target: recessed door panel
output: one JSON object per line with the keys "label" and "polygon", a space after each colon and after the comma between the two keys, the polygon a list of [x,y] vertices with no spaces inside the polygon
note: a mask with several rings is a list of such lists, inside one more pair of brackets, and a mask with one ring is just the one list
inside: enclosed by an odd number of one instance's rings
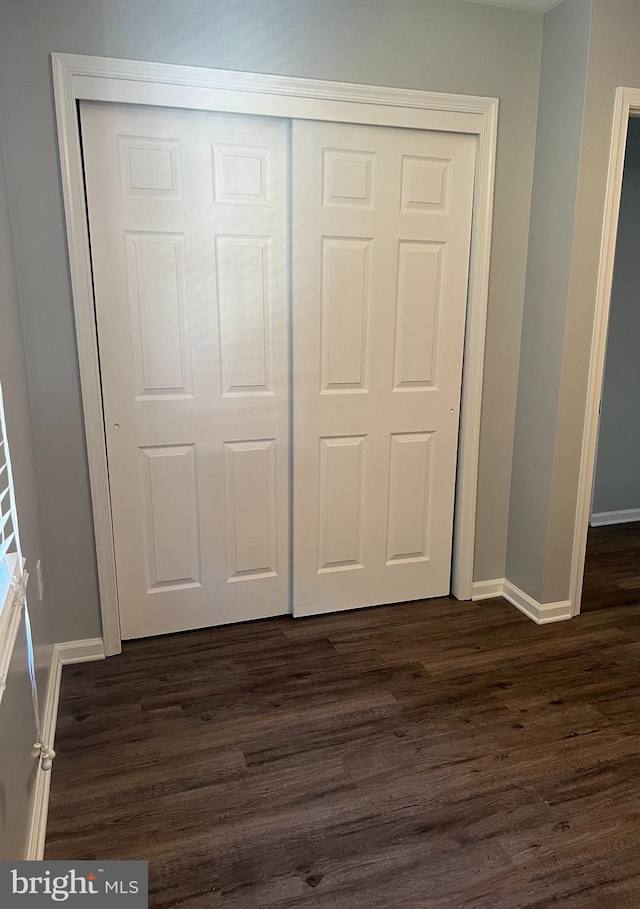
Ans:
{"label": "recessed door panel", "polygon": [[191,374],[188,302],[185,278],[184,237],[166,233],[125,233],[129,306],[131,311],[131,333],[134,343],[137,399],[155,398],[159,395],[189,395],[191,391]]}
{"label": "recessed door panel", "polygon": [[270,147],[241,146],[213,143],[213,153],[214,185],[214,196],[217,203],[248,205],[270,204],[271,197],[270,188]]}
{"label": "recessed door panel", "polygon": [[320,439],[320,459],[318,528],[319,548],[319,572],[340,570],[348,568],[362,568],[361,555],[362,533],[362,498],[364,483],[365,437],[335,437]]}
{"label": "recessed door panel", "polygon": [[387,542],[387,562],[424,560],[429,558],[428,542],[430,522],[429,498],[431,474],[431,451],[433,433],[397,433],[390,436],[390,449]]}
{"label": "recessed door panel", "polygon": [[197,490],[195,445],[177,445],[141,449],[143,461],[147,531],[147,551],[149,566],[149,589],[154,590],[199,585],[200,575],[199,503]]}
{"label": "recessed door panel", "polygon": [[224,444],[227,494],[227,517],[229,565],[229,580],[250,579],[277,575],[276,451],[275,440],[266,440],[238,442],[228,442]]}
{"label": "recessed door panel", "polygon": [[442,283],[442,273],[445,245],[440,243],[400,240],[397,255],[398,262],[396,288],[395,338],[394,363],[394,389],[401,390],[430,387],[434,385],[437,353],[439,302]]}
{"label": "recessed door panel", "polygon": [[401,166],[401,209],[406,212],[423,212],[446,211],[447,179],[451,158],[440,159],[427,156],[415,156],[407,155],[402,157]]}
{"label": "recessed door panel", "polygon": [[182,195],[182,175],[181,144],[180,140],[168,140],[160,138],[118,135],[118,146],[120,165],[121,191],[124,198],[171,199],[179,199]]}
{"label": "recessed door panel", "polygon": [[374,180],[375,170],[375,153],[350,149],[323,148],[322,195],[323,205],[343,207],[372,208],[375,189]]}
{"label": "recessed door panel", "polygon": [[222,368],[223,394],[270,393],[270,360],[271,340],[270,304],[271,300],[270,267],[271,238],[217,237],[216,244],[218,303],[220,322],[220,360]]}
{"label": "recessed door panel", "polygon": [[369,239],[355,238],[323,237],[322,242],[322,389],[324,393],[358,391],[367,391],[367,366],[369,335],[369,314],[371,291],[371,243]]}

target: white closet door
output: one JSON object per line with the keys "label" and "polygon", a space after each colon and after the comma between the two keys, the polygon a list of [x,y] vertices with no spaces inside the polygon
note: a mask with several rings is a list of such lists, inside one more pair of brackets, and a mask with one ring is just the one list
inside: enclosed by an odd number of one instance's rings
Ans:
{"label": "white closet door", "polygon": [[450,591],[452,530],[476,140],[470,136],[353,125],[298,121],[293,124],[292,256],[294,315],[294,495],[293,614],[304,615],[444,595]]}
{"label": "white closet door", "polygon": [[197,112],[84,103],[81,113],[116,555],[117,580],[123,638],[130,638],[281,614],[289,611],[288,441],[289,415],[287,296],[288,125],[285,121]]}

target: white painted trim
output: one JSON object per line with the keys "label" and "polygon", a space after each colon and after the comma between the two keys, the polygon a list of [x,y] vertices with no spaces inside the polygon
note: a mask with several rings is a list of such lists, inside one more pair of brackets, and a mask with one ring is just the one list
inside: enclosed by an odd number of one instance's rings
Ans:
{"label": "white painted trim", "polygon": [[494,579],[476,582],[473,583],[472,592],[472,600],[475,602],[490,599],[499,598],[503,597],[505,580],[503,577],[498,579]]}
{"label": "white painted trim", "polygon": [[[376,116],[383,115],[389,122],[395,118],[393,112],[358,110],[358,105],[373,105],[385,108],[407,109],[409,118],[416,117],[416,111],[423,110],[432,113],[469,115],[470,132],[480,132],[478,117],[497,106],[497,98],[483,97],[257,73],[92,56],[54,53],[52,57],[54,69],[62,79],[70,79],[73,98],[117,102],[265,114],[305,119],[342,120],[356,116],[357,122],[375,122]],[[451,131],[460,131],[457,126],[448,126]]]}
{"label": "white painted trim", "polygon": [[90,479],[105,652],[110,655],[121,651],[114,550],[89,247],[77,106],[79,100],[93,100],[350,122],[469,133],[477,136],[476,174],[460,428],[452,571],[452,593],[459,599],[471,599],[472,587],[481,409],[497,133],[498,99],[324,81],[76,55],[52,54],[54,89],[66,225]]}
{"label": "white painted trim", "polygon": [[[51,776],[52,770],[44,772],[38,764],[35,770],[35,781],[32,795],[30,821],[28,830],[25,859],[30,860],[41,860],[44,854]],[[57,645],[53,646],[48,683],[41,721],[43,741],[53,747],[55,736],[61,679],[62,665],[58,657]]]}
{"label": "white painted trim", "polygon": [[452,567],[452,594],[461,601],[472,597],[481,414],[492,225],[498,102],[486,112],[482,122],[482,130],[477,143],[476,174],[465,344],[455,503]]}
{"label": "white painted trim", "polygon": [[103,634],[106,654],[121,652],[121,642],[115,566],[115,557],[108,476],[96,329],[93,310],[93,292],[88,230],[85,209],[85,194],[76,103],[73,87],[73,68],[54,56],[53,71],[60,161],[66,222],[72,294],[73,298],[91,494]]}
{"label": "white painted trim", "polygon": [[63,665],[93,661],[100,660],[105,658],[105,648],[103,638],[93,638],[91,639],[84,639],[56,644],[57,653],[59,662]]}
{"label": "white painted trim", "polygon": [[618,87],[616,91],[602,233],[588,384],[574,531],[570,587],[570,598],[573,616],[579,613],[581,603],[588,527],[589,521],[602,388],[619,212],[627,133],[629,117],[634,113],[640,113],[640,88]]}
{"label": "white painted trim", "polygon": [[640,521],[640,508],[593,513],[590,520],[591,526],[600,526],[634,522]]}
{"label": "white painted trim", "polygon": [[6,687],[12,657],[19,628],[26,600],[25,595],[29,575],[24,569],[24,559],[21,565],[18,554],[11,553],[8,561],[12,567],[12,581],[0,612],[0,704]]}
{"label": "white painted trim", "polygon": [[[62,669],[65,664],[105,659],[104,643],[100,638],[54,644],[52,652],[48,683],[42,718],[42,740],[51,748],[54,744],[57,721]],[[44,772],[38,765],[32,796],[30,819],[24,858],[28,860],[42,860],[44,853],[52,769]]]}
{"label": "white painted trim", "polygon": [[543,604],[538,602],[507,580],[504,581],[503,597],[537,624],[542,625],[572,618],[571,604],[569,600]]}
{"label": "white painted trim", "polygon": [[546,624],[571,618],[571,605],[569,601],[541,604],[509,581],[503,578],[477,582],[473,583],[473,601],[480,601],[502,597],[512,604],[537,624]]}

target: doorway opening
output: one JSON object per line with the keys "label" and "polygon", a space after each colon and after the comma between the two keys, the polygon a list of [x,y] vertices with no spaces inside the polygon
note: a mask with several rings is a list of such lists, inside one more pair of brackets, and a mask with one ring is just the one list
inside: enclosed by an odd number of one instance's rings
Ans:
{"label": "doorway opening", "polygon": [[637,341],[640,336],[640,308],[638,304],[640,229],[640,118],[633,117],[629,120],[623,173],[612,285],[589,532],[587,542],[582,610],[612,605],[630,605],[640,598],[640,359],[637,355]]}
{"label": "doorway opening", "polygon": [[640,548],[640,473],[634,453],[637,445],[640,452],[640,429],[635,440],[638,417],[638,386],[640,375],[635,373],[635,349],[629,353],[626,332],[636,339],[640,316],[637,304],[637,250],[640,227],[636,209],[640,200],[640,89],[620,87],[616,93],[600,258],[600,262],[576,516],[571,584],[572,614],[613,601],[625,590],[638,590],[637,555]]}

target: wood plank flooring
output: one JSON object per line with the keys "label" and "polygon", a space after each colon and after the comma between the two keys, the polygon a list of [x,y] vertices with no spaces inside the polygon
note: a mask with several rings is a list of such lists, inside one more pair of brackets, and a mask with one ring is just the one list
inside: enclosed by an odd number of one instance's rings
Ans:
{"label": "wood plank flooring", "polygon": [[131,858],[149,860],[151,906],[187,909],[302,909],[307,906],[346,909],[519,909],[640,907],[639,689],[640,525],[623,525],[590,533],[584,615],[572,621],[539,628],[502,600],[471,604],[442,599],[303,620],[278,619],[128,643],[119,658],[64,668],[46,854],[49,859]]}

